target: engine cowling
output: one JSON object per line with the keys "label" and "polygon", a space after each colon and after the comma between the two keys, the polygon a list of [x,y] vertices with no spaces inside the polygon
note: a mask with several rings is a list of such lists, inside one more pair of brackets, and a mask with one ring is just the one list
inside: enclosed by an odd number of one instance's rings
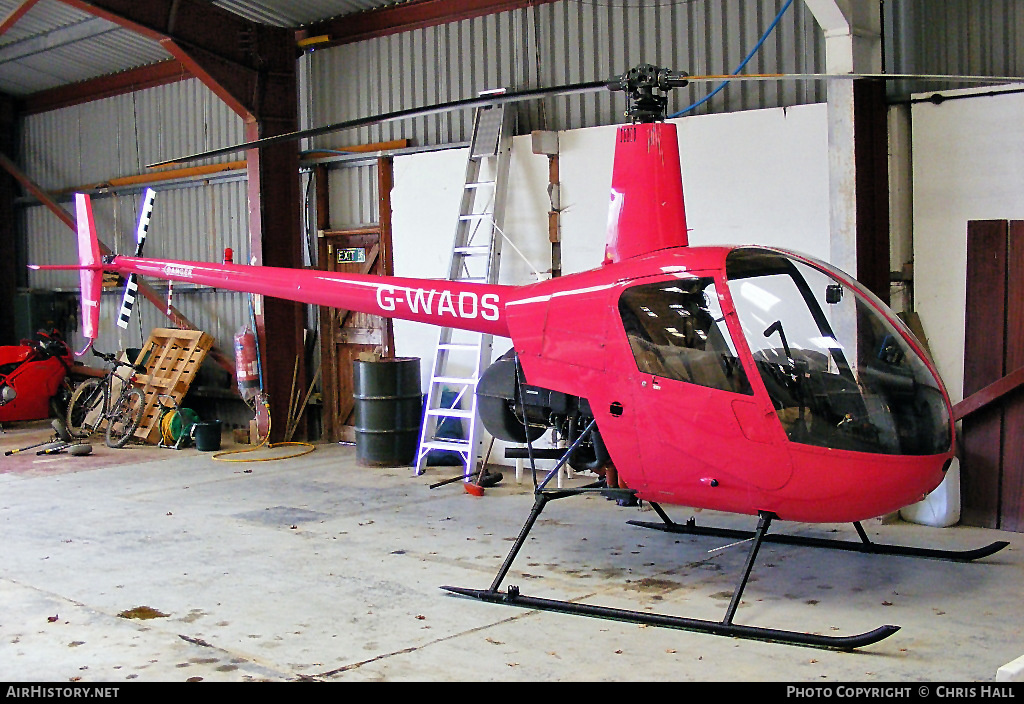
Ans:
{"label": "engine cowling", "polygon": [[[544,388],[523,383],[522,369],[514,350],[510,350],[490,365],[481,376],[477,386],[477,404],[481,420],[489,433],[497,439],[507,442],[522,444],[536,440],[549,430],[554,430],[570,447],[593,418],[587,399]],[[570,457],[569,464],[576,471],[599,471],[609,462],[609,456],[600,435],[596,428]]]}

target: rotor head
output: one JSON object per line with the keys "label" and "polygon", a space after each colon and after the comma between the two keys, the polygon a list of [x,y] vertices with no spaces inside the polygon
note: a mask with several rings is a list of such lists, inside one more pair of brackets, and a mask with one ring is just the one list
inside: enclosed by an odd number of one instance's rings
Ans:
{"label": "rotor head", "polygon": [[627,92],[630,105],[624,114],[636,122],[648,123],[665,120],[668,101],[666,93],[673,88],[686,86],[688,74],[684,72],[671,72],[667,69],[654,66],[650,64],[642,64],[609,81],[608,86],[610,90]]}

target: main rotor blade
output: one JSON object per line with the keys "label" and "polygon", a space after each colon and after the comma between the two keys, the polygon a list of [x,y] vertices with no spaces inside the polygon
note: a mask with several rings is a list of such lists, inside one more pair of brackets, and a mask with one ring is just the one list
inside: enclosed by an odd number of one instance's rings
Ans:
{"label": "main rotor blade", "polygon": [[728,80],[745,81],[764,81],[797,80],[811,81],[820,80],[912,80],[973,83],[1024,83],[1024,77],[1010,76],[992,76],[970,75],[869,73],[766,73],[764,74],[730,74],[686,76],[686,81],[724,81]]}
{"label": "main rotor blade", "polygon": [[228,147],[219,148],[148,165],[147,169],[257,148],[338,131],[466,108],[494,105],[603,90],[608,88],[608,81],[595,81],[567,85],[554,88],[541,88],[505,93],[490,93],[474,98],[463,99],[422,107],[409,108],[383,114],[354,119],[317,127],[282,134]]}
{"label": "main rotor blade", "polygon": [[[540,88],[504,93],[494,93],[427,106],[404,109],[387,113],[359,118],[259,139],[250,142],[215,149],[150,164],[146,168],[154,168],[258,148],[344,130],[434,114],[460,109],[517,102],[604,90],[617,83],[613,80],[584,82],[551,88]],[[963,75],[868,73],[771,73],[767,74],[726,74],[685,76],[686,81],[693,82],[742,81],[781,81],[785,80],[806,81],[835,80],[913,80],[972,83],[1011,83],[1024,82],[1024,77]]]}

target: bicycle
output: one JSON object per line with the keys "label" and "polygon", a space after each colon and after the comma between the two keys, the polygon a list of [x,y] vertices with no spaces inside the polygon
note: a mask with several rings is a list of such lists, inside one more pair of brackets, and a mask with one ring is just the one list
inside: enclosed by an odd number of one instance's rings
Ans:
{"label": "bicycle", "polygon": [[[98,431],[102,423],[106,421],[105,437],[107,446],[113,448],[123,447],[133,435],[141,421],[145,406],[145,397],[142,391],[134,385],[137,373],[145,372],[145,367],[121,361],[112,354],[105,354],[93,349],[93,354],[104,360],[109,365],[104,377],[87,380],[76,387],[68,404],[67,419],[68,431],[74,436],[80,438],[88,437]],[[117,372],[122,366],[131,372],[124,377]],[[121,386],[118,391],[115,385],[115,380]]]}

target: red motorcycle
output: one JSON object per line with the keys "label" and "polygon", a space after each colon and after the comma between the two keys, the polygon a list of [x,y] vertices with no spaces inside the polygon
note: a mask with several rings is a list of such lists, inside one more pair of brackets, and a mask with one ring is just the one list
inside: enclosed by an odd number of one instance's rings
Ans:
{"label": "red motorcycle", "polygon": [[73,358],[71,349],[57,329],[48,333],[42,330],[37,332],[32,340],[21,340],[20,345],[0,346],[0,422],[20,421],[46,419],[52,414],[60,418],[69,396],[70,388],[68,379]]}

